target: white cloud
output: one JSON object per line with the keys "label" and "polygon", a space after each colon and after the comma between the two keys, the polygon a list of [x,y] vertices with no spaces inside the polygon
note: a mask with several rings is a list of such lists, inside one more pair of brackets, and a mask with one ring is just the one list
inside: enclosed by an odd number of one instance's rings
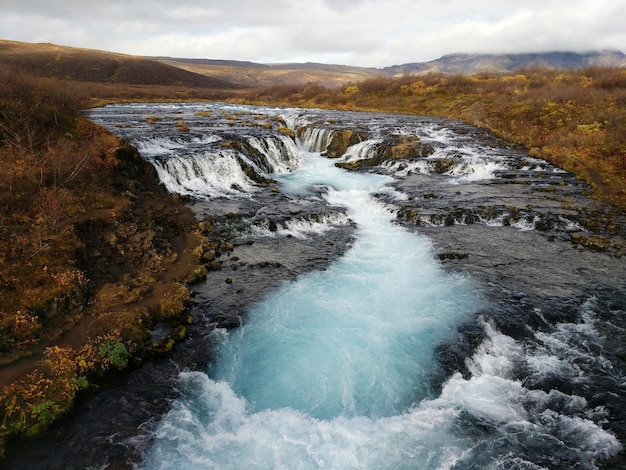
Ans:
{"label": "white cloud", "polygon": [[47,42],[143,55],[159,55],[247,60],[262,62],[309,61],[381,67],[395,64],[433,59],[447,53],[460,52],[510,53],[555,50],[590,50],[604,48],[626,49],[626,32],[622,24],[626,15],[626,0],[479,0],[472,2],[461,0],[274,0],[267,2],[252,0],[207,1],[201,3],[194,0],[161,1],[157,0],[55,0],[3,0],[0,30],[4,38],[32,42]]}

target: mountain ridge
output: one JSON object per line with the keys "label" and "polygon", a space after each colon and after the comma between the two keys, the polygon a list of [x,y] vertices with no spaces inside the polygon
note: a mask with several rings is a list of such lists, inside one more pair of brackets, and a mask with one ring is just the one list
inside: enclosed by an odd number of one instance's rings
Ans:
{"label": "mountain ridge", "polygon": [[432,61],[401,64],[383,68],[384,72],[391,76],[426,73],[449,73],[453,74],[500,73],[511,72],[519,68],[542,68],[571,70],[597,66],[612,67],[626,67],[626,54],[618,50],[610,50],[584,52],[584,53],[566,51],[536,52],[509,54],[472,54],[460,53],[448,54]]}
{"label": "mountain ridge", "polygon": [[328,87],[337,87],[370,79],[434,73],[472,75],[482,73],[509,73],[522,68],[541,68],[570,70],[596,66],[626,68],[626,54],[618,50],[591,51],[582,53],[562,51],[510,54],[472,54],[452,53],[427,62],[415,62],[378,68],[308,62],[304,63],[261,63],[246,61],[200,58],[181,58],[162,56],[138,56],[98,50],[63,46],[47,43],[29,43],[0,39],[0,64],[18,66],[37,76],[68,79],[82,82],[103,83],[116,83],[130,85],[156,85],[231,90],[281,85],[319,84]]}

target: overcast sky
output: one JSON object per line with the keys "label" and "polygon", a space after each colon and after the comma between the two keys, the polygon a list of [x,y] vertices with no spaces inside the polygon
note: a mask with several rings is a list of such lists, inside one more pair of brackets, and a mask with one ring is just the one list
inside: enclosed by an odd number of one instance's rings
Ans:
{"label": "overcast sky", "polygon": [[442,55],[456,52],[481,53],[541,52],[558,50],[577,51],[616,49],[626,52],[626,0],[282,0],[0,0],[0,38],[28,42],[50,42],[55,44],[91,48],[138,55],[245,60],[267,63],[282,62],[315,62],[378,67],[436,59]]}

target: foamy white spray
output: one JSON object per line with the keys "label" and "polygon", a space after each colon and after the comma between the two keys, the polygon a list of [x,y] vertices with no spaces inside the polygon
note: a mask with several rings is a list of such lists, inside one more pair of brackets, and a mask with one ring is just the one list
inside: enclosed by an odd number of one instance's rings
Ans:
{"label": "foamy white spray", "polygon": [[[181,373],[180,382],[183,393],[154,430],[154,443],[143,464],[143,468],[360,469],[378,468],[463,469],[551,468],[551,461],[575,462],[582,468],[597,468],[596,462],[620,451],[618,440],[595,423],[603,421],[603,409],[590,409],[584,398],[527,388],[516,377],[516,367],[523,362],[538,375],[562,373],[568,364],[562,356],[563,342],[557,332],[539,338],[545,346],[539,351],[528,350],[483,321],[486,339],[467,362],[466,374],[455,373],[437,391],[429,388],[436,346],[456,333],[458,325],[484,305],[469,278],[447,273],[436,263],[428,241],[393,224],[393,213],[371,196],[376,193],[396,194],[387,185],[392,177],[344,172],[317,155],[303,152],[301,169],[278,177],[283,190],[296,197],[317,197],[320,187],[325,187],[327,202],[347,208],[348,216],[358,225],[358,238],[349,252],[326,271],[309,274],[275,292],[252,310],[245,325],[231,333],[221,332],[220,359],[206,372]],[[312,134],[309,138],[322,148],[325,140]],[[591,324],[585,333],[595,334]]]}
{"label": "foamy white spray", "polygon": [[[333,162],[305,152],[305,167],[281,178],[283,189],[295,196],[306,196],[311,185],[326,185],[329,203],[348,207],[348,215],[359,226],[359,237],[352,249],[326,271],[309,274],[273,294],[250,312],[246,325],[225,336],[219,359],[207,375],[195,373],[182,375],[189,392],[164,419],[156,433],[157,439],[145,466],[149,468],[186,468],[197,464],[209,468],[316,468],[326,461],[329,468],[354,468],[377,461],[390,450],[371,448],[379,438],[390,444],[404,433],[403,419],[412,419],[410,409],[429,394],[428,375],[433,364],[434,347],[455,331],[459,321],[471,314],[479,304],[468,278],[446,274],[435,261],[428,240],[410,233],[392,223],[393,214],[370,195],[374,192],[392,192],[385,185],[393,180],[388,176],[349,173],[334,167]],[[393,449],[401,453],[394,461],[403,463],[402,449]]]}

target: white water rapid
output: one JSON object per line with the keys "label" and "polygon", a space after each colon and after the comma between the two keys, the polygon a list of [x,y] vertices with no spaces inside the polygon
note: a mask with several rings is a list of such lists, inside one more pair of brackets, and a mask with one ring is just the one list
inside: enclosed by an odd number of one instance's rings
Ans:
{"label": "white water rapid", "polygon": [[176,402],[157,430],[155,444],[146,462],[145,468],[295,468],[376,468],[388,464],[392,469],[413,461],[443,463],[449,451],[427,457],[434,451],[425,440],[439,439],[442,447],[448,438],[442,429],[431,435],[421,427],[430,427],[438,412],[416,406],[429,395],[428,380],[435,346],[455,332],[458,322],[475,311],[479,303],[468,278],[445,273],[435,261],[427,240],[392,223],[393,213],[371,197],[373,192],[392,192],[386,185],[392,178],[373,174],[355,174],[336,168],[330,160],[305,152],[305,166],[281,178],[285,192],[304,197],[310,186],[326,185],[328,202],[347,207],[351,218],[359,225],[358,237],[352,249],[326,271],[309,274],[277,291],[254,308],[244,326],[224,336],[219,360],[208,373],[183,373],[181,379],[187,390],[184,398]]}
{"label": "white water rapid", "polygon": [[[213,360],[207,370],[182,372],[178,378],[180,393],[163,416],[160,409],[130,437],[121,428],[108,440],[141,450],[133,464],[142,469],[377,469],[464,470],[613,469],[623,456],[626,415],[621,406],[626,395],[622,365],[626,292],[624,263],[617,257],[577,245],[599,223],[578,179],[461,123],[412,116],[236,106],[217,103],[155,104],[138,103],[94,109],[92,118],[131,140],[154,166],[167,190],[182,195],[213,228],[206,239],[227,242],[234,250],[214,255],[221,270],[211,271],[205,285],[197,285],[191,339],[176,346],[175,353],[195,358],[196,345],[205,344]],[[187,133],[177,129],[180,118],[190,127]],[[243,317],[243,325],[229,331],[212,327],[238,325]],[[331,148],[336,159],[321,156]]]}
{"label": "white water rapid", "polygon": [[[327,202],[346,207],[350,218],[358,225],[357,239],[351,249],[327,270],[308,274],[278,290],[252,309],[244,326],[222,335],[219,358],[208,372],[183,372],[179,379],[184,392],[154,431],[154,443],[142,467],[146,469],[382,469],[541,468],[514,453],[515,445],[553,446],[555,454],[573,447],[587,460],[619,449],[619,443],[590,420],[562,415],[550,408],[564,396],[525,388],[513,376],[513,361],[524,354],[520,345],[483,322],[488,337],[468,364],[470,378],[456,372],[439,391],[429,389],[429,374],[433,367],[435,346],[454,335],[459,323],[484,306],[470,278],[445,272],[435,260],[428,240],[393,224],[393,212],[371,196],[376,192],[402,198],[387,186],[392,177],[343,171],[318,154],[303,151],[303,167],[279,177],[283,190],[295,197],[314,197],[309,188],[326,187]],[[555,429],[559,429],[559,443],[551,442]],[[532,402],[536,417],[528,411]],[[585,401],[570,406],[585,407]]]}

